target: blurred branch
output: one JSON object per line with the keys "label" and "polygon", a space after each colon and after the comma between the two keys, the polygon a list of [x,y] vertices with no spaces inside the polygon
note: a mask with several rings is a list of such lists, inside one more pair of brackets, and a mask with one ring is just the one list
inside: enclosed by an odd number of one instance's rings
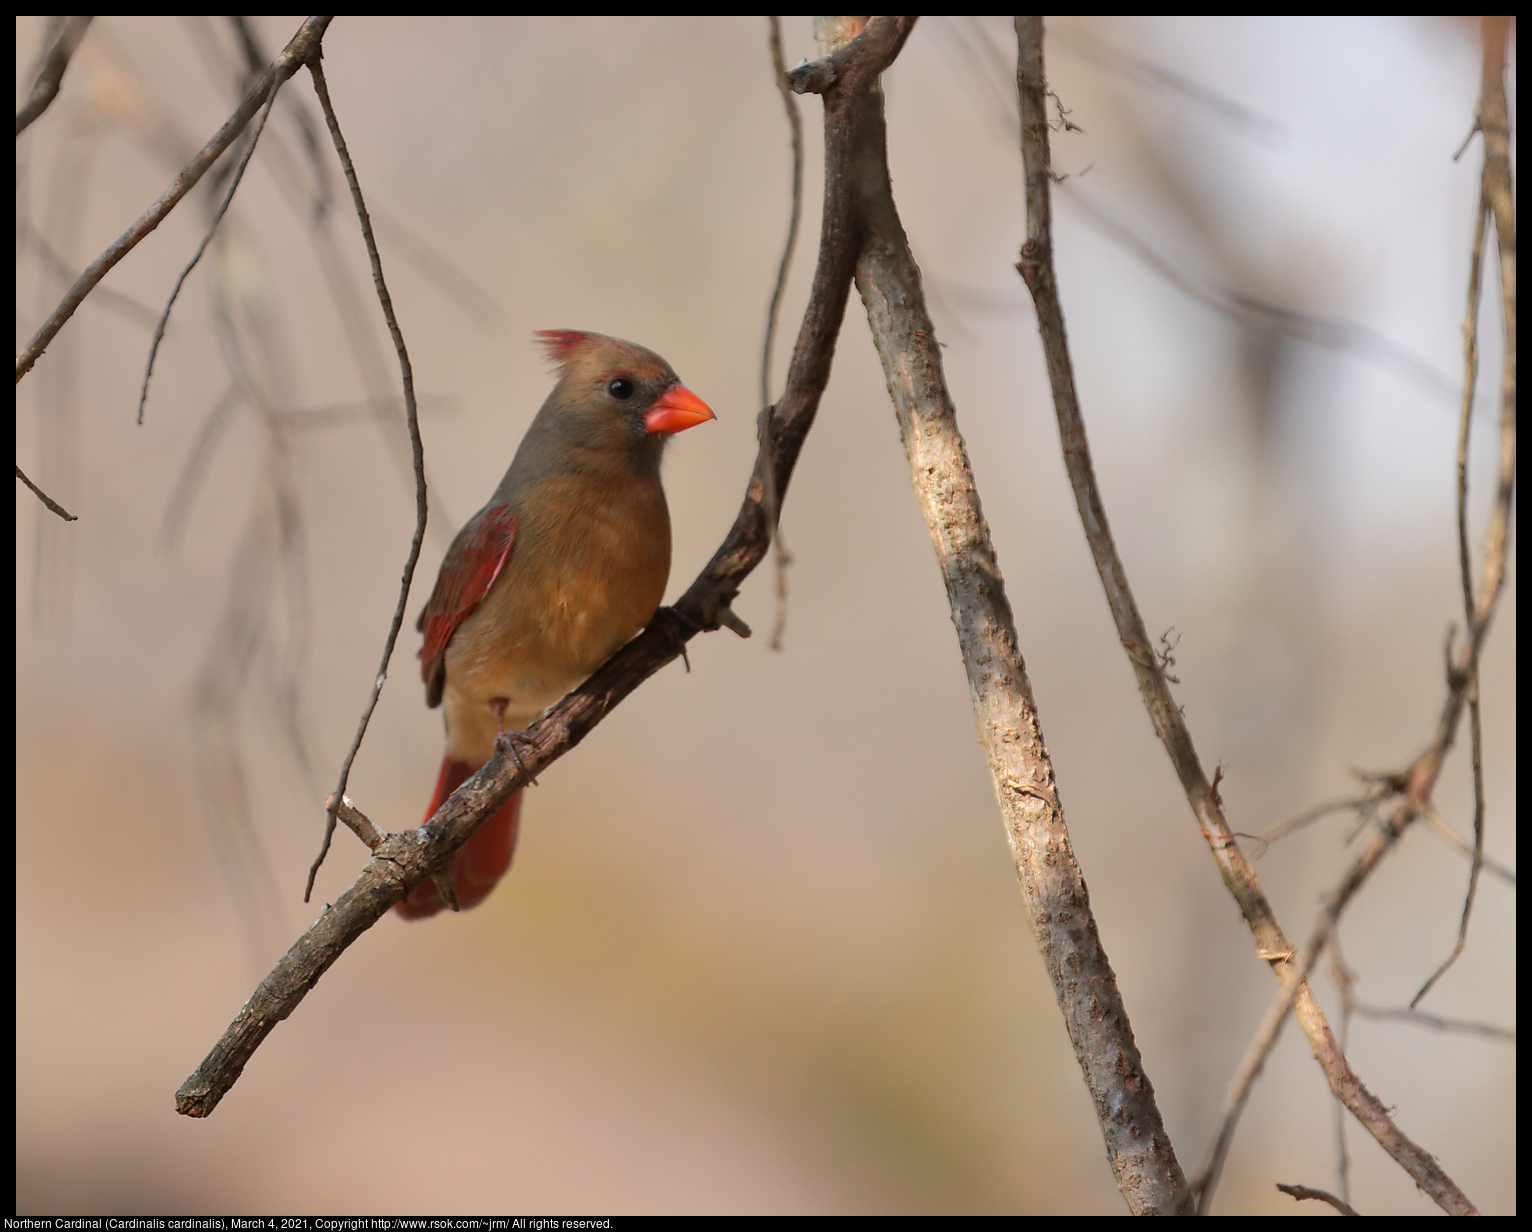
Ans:
{"label": "blurred branch", "polygon": [[1456,392],[1453,383],[1432,364],[1379,332],[1357,322],[1289,309],[1226,285],[1199,282],[1095,202],[1072,181],[1062,182],[1061,189],[1082,212],[1089,225],[1131,252],[1173,286],[1191,298],[1250,327],[1365,360],[1395,374],[1435,399],[1450,400]]}
{"label": "blurred branch", "polygon": [[498,300],[486,289],[406,224],[374,205],[371,211],[378,229],[405,258],[483,333],[491,335],[505,314]]}
{"label": "blurred branch", "polygon": [[[1397,1131],[1383,1106],[1353,1074],[1304,978],[1308,967],[1293,962],[1293,949],[1225,818],[1220,798],[1205,776],[1187,725],[1170,692],[1162,664],[1154,652],[1113,540],[1094,475],[1067,345],[1064,319],[1053,268],[1047,97],[1041,17],[1017,17],[1017,85],[1021,109],[1021,140],[1027,196],[1027,236],[1017,268],[1033,296],[1060,428],[1062,450],[1082,522],[1121,639],[1137,677],[1138,686],[1157,733],[1164,744],[1227,887],[1255,937],[1258,955],[1270,963],[1295,1011],[1333,1091],[1426,1191],[1451,1210],[1472,1207],[1431,1157]],[[1194,1184],[1200,1213],[1206,1213],[1251,1082],[1264,1062],[1264,1053],[1232,1091],[1223,1126],[1202,1177]],[[1272,1041],[1280,1029],[1280,1018],[1270,1031]]]}
{"label": "blurred branch", "polygon": [[230,182],[223,200],[214,213],[201,243],[177,279],[163,311],[158,318],[146,364],[137,413],[137,423],[142,425],[154,363],[174,305],[186,280],[203,256],[237,191],[271,113],[281,86],[300,67],[296,61],[291,66],[277,73],[258,120]]}
{"label": "blurred branch", "polygon": [[1269,144],[1290,134],[1281,122],[1205,85],[1146,58],[1126,52],[1098,38],[1067,31],[1053,35],[1057,44],[1073,53],[1131,81],[1177,95],[1201,107],[1239,132],[1262,139]]}
{"label": "blurred branch", "polygon": [[17,358],[16,379],[19,383],[95,285],[130,251],[162,221],[244,129],[271,91],[318,51],[330,16],[309,17],[281,54],[260,77],[226,123],[181,172],[163,195],[83,272]]}
{"label": "blurred branch", "polygon": [[1358,1016],[1383,1021],[1400,1021],[1439,1031],[1470,1034],[1509,1043],[1516,1043],[1517,1030],[1475,1021],[1449,1018],[1406,1007],[1402,1008],[1385,1008],[1357,1002],[1353,1008]]}
{"label": "blurred branch", "polygon": [[17,113],[16,130],[17,137],[45,111],[57,95],[63,75],[73,54],[93,18],[88,16],[50,17],[46,38],[52,43],[43,56],[41,67],[27,101]]}
{"label": "blurred branch", "polygon": [[[1434,810],[1423,814],[1424,818],[1434,833],[1464,856],[1472,858],[1475,849],[1474,844],[1467,842],[1440,818]],[[1499,861],[1481,852],[1481,858],[1484,869],[1514,888],[1517,880],[1515,871]]]}
{"label": "blurred branch", "polygon": [[[917,268],[893,199],[888,167],[882,90],[876,77],[857,77],[841,61],[855,44],[789,74],[796,88],[824,91],[827,114],[844,113],[844,127],[827,130],[827,141],[839,143],[832,158],[848,170],[854,212],[838,224],[860,236],[856,276],[897,418],[915,486],[936,550],[966,671],[976,720],[1015,861],[1032,931],[1047,967],[1074,1051],[1093,1101],[1115,1179],[1134,1214],[1190,1212],[1188,1188],[1161,1119],[1071,846],[1008,600],[949,393]],[[914,20],[901,19],[900,43]]]}
{"label": "blurred branch", "polygon": [[[41,232],[24,218],[17,217],[18,238],[37,252],[46,268],[65,285],[73,282],[75,276],[70,265]],[[99,307],[113,309],[126,318],[151,329],[155,324],[159,316],[154,310],[132,298],[109,287],[101,286],[96,289],[91,302]]]}
{"label": "blurred branch", "polygon": [[[828,379],[857,255],[858,232],[843,222],[854,217],[846,156],[847,107],[827,99],[825,207],[818,264],[783,396],[776,403],[769,446],[758,455],[738,515],[719,550],[673,608],[660,610],[648,628],[523,734],[518,746],[520,766],[501,753],[468,779],[422,828],[384,836],[360,876],[318,919],[260,984],[215,1047],[177,1093],[177,1112],[201,1118],[210,1114],[239,1077],[245,1065],[276,1024],[289,1015],[345,949],[434,870],[443,869],[459,846],[513,793],[580,742],[595,725],[642,682],[677,657],[694,634],[724,626],[748,633],[728,605],[769,549],[771,535],[765,500],[767,467],[777,492],[784,493]],[[851,81],[874,79],[896,57],[908,27],[886,18],[875,22],[839,63]]]}
{"label": "blurred branch", "polygon": [[[793,171],[790,224],[769,309],[763,349],[760,386],[761,417],[759,435],[763,449],[770,438],[773,413],[770,397],[770,371],[779,311],[796,245],[801,218],[803,167],[802,126],[793,92],[788,82],[782,47],[780,17],[770,16],[770,46],[776,82],[782,97],[790,128],[793,158]],[[769,644],[773,650],[781,650],[787,611],[787,571],[791,558],[781,538],[777,495],[772,480],[773,471],[768,467],[764,473],[767,479],[766,506],[773,539],[776,586],[776,614]]]}

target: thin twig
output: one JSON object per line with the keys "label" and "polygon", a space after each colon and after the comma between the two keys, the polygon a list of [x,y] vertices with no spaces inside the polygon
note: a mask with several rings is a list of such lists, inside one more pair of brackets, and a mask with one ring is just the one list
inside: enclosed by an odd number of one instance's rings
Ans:
{"label": "thin twig", "polygon": [[[1081,173],[1055,179],[1061,190],[1080,209],[1088,225],[1138,257],[1173,286],[1190,297],[1252,329],[1351,355],[1389,370],[1435,399],[1450,401],[1456,398],[1456,385],[1421,356],[1358,322],[1293,310],[1217,282],[1197,279],[1080,190]],[[1008,146],[1014,147],[1017,130],[1010,69],[1004,62],[983,19],[953,17],[937,28],[951,33],[950,40],[937,39],[938,48],[955,50],[961,60],[956,72],[963,84],[983,90],[983,111],[994,118]],[[1270,136],[1283,131],[1280,124],[1163,67],[1119,51],[1097,41],[1057,30],[1049,32],[1054,42],[1131,78],[1170,89],[1208,108],[1211,114],[1253,133],[1263,128]],[[977,297],[993,302],[999,298],[980,291]],[[1003,300],[993,306],[1013,307],[1012,302]]]}
{"label": "thin twig", "polygon": [[1367,804],[1369,796],[1339,799],[1314,806],[1254,837],[1262,843],[1268,846],[1332,813],[1361,809]]}
{"label": "thin twig", "polygon": [[[1231,1086],[1223,1122],[1205,1173],[1210,1187],[1220,1172],[1234,1128],[1252,1086],[1275,1045],[1288,1012],[1296,1008],[1303,1024],[1302,1004],[1309,975],[1330,940],[1346,907],[1420,813],[1408,796],[1374,832],[1372,840],[1323,901],[1321,912],[1308,940],[1282,964],[1273,964],[1283,983],[1256,1032]],[[1318,1041],[1305,1024],[1315,1056],[1329,1079],[1332,1092],[1429,1196],[1450,1213],[1473,1214],[1476,1208],[1430,1155],[1401,1132],[1386,1106],[1360,1082],[1326,1026]]]}
{"label": "thin twig", "polygon": [[337,807],[332,800],[327,800],[327,807],[333,807],[336,817],[356,834],[359,839],[371,850],[375,850],[383,844],[388,835],[379,831],[370,820],[353,805],[349,798],[342,798]]}
{"label": "thin twig", "polygon": [[155,360],[173,308],[186,279],[200,261],[232,201],[265,127],[282,86],[300,66],[295,62],[282,68],[276,73],[259,118],[249,139],[244,153],[232,177],[223,200],[215,211],[204,236],[196,251],[179,276],[157,322],[147,360],[137,412],[137,424],[143,425],[146,401]]}
{"label": "thin twig", "polygon": [[1483,19],[1484,61],[1482,92],[1478,120],[1484,144],[1482,191],[1494,214],[1500,275],[1503,336],[1499,462],[1496,493],[1484,535],[1484,575],[1479,592],[1473,629],[1479,640],[1483,639],[1505,580],[1511,508],[1516,472],[1516,235],[1514,193],[1510,153],[1510,124],[1504,79],[1507,43],[1512,19],[1508,16],[1487,16]]}
{"label": "thin twig", "polygon": [[[375,429],[413,497],[414,467],[408,444],[408,434],[395,412],[402,400],[389,394],[388,358],[377,343],[365,297],[358,292],[349,266],[341,256],[329,226],[332,216],[329,164],[316,154],[315,124],[297,96],[289,95],[291,114],[298,125],[312,173],[312,192],[307,188],[297,164],[277,130],[267,134],[274,184],[307,230],[318,267],[327,284],[351,356],[370,401]],[[253,25],[240,17],[230,18],[244,59],[243,78],[257,76],[267,60]],[[436,515],[427,530],[445,547],[451,536],[444,528],[452,522],[440,491],[436,491],[434,503]],[[204,37],[197,41],[213,70],[215,50]],[[388,229],[389,219],[374,217],[375,231]],[[378,214],[374,205],[369,216]]]}
{"label": "thin twig", "polygon": [[[1472,408],[1478,373],[1478,316],[1486,223],[1490,210],[1481,193],[1471,253],[1467,306],[1463,323],[1465,372],[1458,438],[1456,488],[1460,582],[1466,626],[1471,630],[1476,617],[1468,523],[1468,466]],[[1476,657],[1469,661],[1467,686],[1470,714],[1474,791],[1474,839],[1469,878],[1454,948],[1440,966],[1428,977],[1409,1003],[1412,1009],[1455,962],[1465,947],[1469,920],[1483,862],[1484,795],[1482,764],[1482,738],[1478,697],[1478,666]]]}
{"label": "thin twig", "polygon": [[[770,396],[770,371],[779,311],[796,245],[801,220],[803,165],[802,125],[793,92],[787,80],[779,16],[769,16],[771,53],[776,80],[789,122],[793,156],[793,173],[790,224],[769,309],[763,349],[760,388],[761,419],[759,435],[762,449],[770,439],[774,409]],[[782,650],[787,614],[787,571],[792,559],[781,536],[777,495],[772,479],[772,467],[763,471],[767,479],[766,505],[773,543],[776,589],[776,614],[769,644],[772,650]]]}
{"label": "thin twig", "polygon": [[239,135],[265,100],[279,71],[305,62],[319,47],[331,16],[309,17],[278,58],[255,84],[220,130],[182,170],[165,193],[82,273],[17,358],[16,377],[18,384],[97,283],[146,236],[151,233]]}
{"label": "thin twig", "polygon": [[[1331,944],[1331,961],[1332,977],[1341,993],[1342,1003],[1340,1046],[1343,1052],[1349,1052],[1351,1027],[1355,1014],[1355,993],[1356,976],[1344,957],[1339,936],[1335,936]],[[1346,1135],[1347,1111],[1339,1100],[1330,1100],[1330,1108],[1336,1141],[1337,1167],[1340,1196],[1349,1203],[1350,1196],[1351,1157]]]}
{"label": "thin twig", "polygon": [[[1422,809],[1422,816],[1434,833],[1464,856],[1472,857],[1474,846],[1460,836],[1438,816],[1434,809]],[[1481,858],[1485,871],[1498,878],[1514,888],[1517,883],[1516,871],[1485,853]]]}
{"label": "thin twig", "polygon": [[[1464,646],[1456,658],[1448,653],[1448,693],[1432,741],[1405,771],[1389,777],[1404,798],[1328,896],[1312,934],[1292,965],[1305,974],[1328,941],[1343,908],[1413,821],[1429,812],[1432,793],[1454,739],[1463,710],[1468,706],[1480,652],[1504,585],[1515,474],[1515,229],[1509,165],[1509,123],[1503,81],[1509,18],[1484,19],[1484,67],[1477,123],[1486,144],[1481,196],[1494,215],[1501,260],[1502,312],[1507,335],[1502,377],[1502,406],[1497,490],[1485,534],[1483,574]],[[1267,1019],[1286,1010],[1287,988],[1268,1011]],[[1448,1206],[1432,1187],[1421,1186],[1448,1210],[1463,1210],[1459,1205]],[[1392,1126],[1384,1116],[1376,1124]]]}
{"label": "thin twig", "polygon": [[23,471],[18,462],[16,466],[16,475],[42,502],[48,509],[66,521],[73,521],[78,520],[77,516],[70,513],[41,490]]}
{"label": "thin twig", "polygon": [[[1375,829],[1372,839],[1331,892],[1324,896],[1321,912],[1306,943],[1290,959],[1282,976],[1285,986],[1271,1004],[1242,1063],[1235,1090],[1241,1102],[1275,1044],[1283,1020],[1333,934],[1346,907],[1421,812],[1410,793],[1392,812],[1389,818]],[[1332,1089],[1383,1147],[1437,1203],[1450,1213],[1475,1213],[1476,1208],[1441,1169],[1437,1161],[1398,1130],[1385,1106],[1354,1077],[1342,1052],[1337,1050],[1332,1063],[1344,1068],[1331,1078]],[[1416,764],[1439,768],[1451,738],[1439,739]],[[1411,773],[1412,790],[1428,796],[1436,775],[1421,780]],[[1316,1047],[1316,1059],[1327,1065]],[[1237,1095],[1231,1093],[1231,1107]]]}
{"label": "thin twig", "polygon": [[371,209],[378,228],[400,256],[410,261],[425,279],[430,282],[483,333],[490,335],[505,316],[505,310],[489,291],[410,227],[375,204]]}
{"label": "thin twig", "polygon": [[[1017,268],[1033,296],[1060,428],[1062,450],[1082,523],[1122,642],[1135,671],[1141,695],[1181,782],[1225,883],[1255,937],[1258,955],[1272,965],[1287,998],[1295,998],[1298,1018],[1333,1090],[1423,1188],[1451,1210],[1472,1208],[1432,1157],[1398,1132],[1380,1101],[1370,1094],[1352,1072],[1302,974],[1294,975],[1291,945],[1224,816],[1222,804],[1203,771],[1187,725],[1170,692],[1159,656],[1154,652],[1112,539],[1091,463],[1089,446],[1079,405],[1053,264],[1046,78],[1043,65],[1043,18],[1018,16],[1015,22],[1018,39],[1017,85],[1021,108],[1021,139],[1027,198],[1027,236]],[[1222,1145],[1194,1185],[1200,1214],[1208,1210],[1244,1094],[1232,1106],[1218,1140]]]}
{"label": "thin twig", "polygon": [[1412,1008],[1389,1008],[1373,1006],[1358,1002],[1355,1009],[1358,1016],[1385,1021],[1399,1021],[1435,1030],[1470,1034],[1509,1043],[1515,1043],[1518,1035],[1515,1029],[1469,1020],[1449,1018]]}
{"label": "thin twig", "polygon": [[234,380],[213,404],[198,431],[171,492],[161,523],[159,538],[161,548],[169,549],[175,546],[201,479],[206,472],[208,461],[215,446],[229,424],[231,411],[248,395],[241,380]]}
{"label": "thin twig", "polygon": [[398,355],[414,469],[417,521],[401,580],[399,598],[393,615],[377,675],[353,741],[344,760],[339,781],[329,803],[322,846],[310,869],[304,897],[308,902],[317,873],[329,849],[339,808],[344,800],[349,773],[379,699],[404,616],[415,569],[423,542],[428,517],[423,445],[419,430],[412,369],[404,339],[392,306],[363,195],[327,90],[321,57],[315,56],[308,64],[333,142],[347,179],[369,257],[377,295]]}
{"label": "thin twig", "polygon": [[50,19],[48,34],[51,44],[44,56],[40,70],[27,101],[17,113],[16,130],[17,137],[46,110],[58,93],[63,75],[75,50],[82,39],[92,19],[89,15],[60,17]]}
{"label": "thin twig", "polygon": [[1346,1216],[1358,1216],[1359,1212],[1354,1209],[1346,1202],[1340,1198],[1323,1190],[1303,1185],[1278,1183],[1275,1188],[1297,1200],[1315,1200],[1327,1203]]}
{"label": "thin twig", "polygon": [[[1460,561],[1468,626],[1467,646],[1452,693],[1464,697],[1469,708],[1475,797],[1474,852],[1457,942],[1451,956],[1411,1000],[1412,1009],[1462,950],[1483,859],[1484,795],[1478,665],[1483,643],[1505,582],[1516,466],[1516,241],[1514,194],[1509,152],[1510,124],[1504,78],[1511,17],[1487,15],[1481,19],[1483,55],[1477,126],[1484,143],[1480,210],[1475,245],[1469,309],[1465,322],[1465,345],[1470,381],[1476,373],[1478,260],[1481,249],[1484,210],[1490,212],[1495,220],[1504,333],[1498,484],[1485,531],[1483,576],[1478,597],[1474,599],[1468,563],[1466,519],[1466,423],[1460,431],[1459,490]],[[1472,389],[1465,389],[1464,400],[1471,400]]]}

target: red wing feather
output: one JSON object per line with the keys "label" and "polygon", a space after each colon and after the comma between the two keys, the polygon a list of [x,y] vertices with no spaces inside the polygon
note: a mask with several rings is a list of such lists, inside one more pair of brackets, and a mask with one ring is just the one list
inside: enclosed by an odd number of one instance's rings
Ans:
{"label": "red wing feather", "polygon": [[454,633],[484,599],[510,555],[518,518],[508,505],[498,504],[484,507],[459,531],[442,563],[434,589],[416,625],[425,637],[420,654],[430,707],[439,704],[443,685],[445,652]]}

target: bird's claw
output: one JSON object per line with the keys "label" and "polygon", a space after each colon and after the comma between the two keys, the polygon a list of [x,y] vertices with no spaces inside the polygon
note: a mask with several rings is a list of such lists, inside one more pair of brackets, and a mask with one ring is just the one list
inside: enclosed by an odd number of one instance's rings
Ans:
{"label": "bird's claw", "polygon": [[515,746],[519,743],[530,749],[531,745],[520,733],[509,730],[501,730],[495,739],[495,747],[498,752],[508,755],[521,773],[528,776],[528,781],[533,786],[537,785],[537,779],[529,774]]}
{"label": "bird's claw", "polygon": [[431,879],[443,901],[454,913],[460,910],[450,875],[447,871],[433,871],[430,875]]}
{"label": "bird's claw", "polygon": [[683,611],[678,606],[660,609],[669,614],[674,623],[670,630],[672,636],[682,641],[697,633],[723,627],[728,628],[742,638],[753,636],[750,627],[732,611],[728,603],[705,599],[701,602],[704,609],[699,618]]}
{"label": "bird's claw", "polygon": [[686,671],[690,671],[687,643],[690,637],[703,629],[702,625],[676,607],[663,607],[659,611],[668,618],[661,622],[661,627],[673,642],[683,661]]}

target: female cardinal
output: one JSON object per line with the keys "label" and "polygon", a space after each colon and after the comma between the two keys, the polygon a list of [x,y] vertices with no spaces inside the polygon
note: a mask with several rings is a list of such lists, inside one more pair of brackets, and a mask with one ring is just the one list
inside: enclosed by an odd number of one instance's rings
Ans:
{"label": "female cardinal", "polygon": [[[454,538],[417,626],[425,637],[420,654],[428,707],[443,706],[447,749],[427,816],[494,754],[497,738],[516,734],[582,681],[650,621],[663,595],[670,564],[670,525],[659,472],[661,453],[672,434],[714,418],[709,406],[683,386],[666,360],[636,344],[587,332],[554,329],[535,335],[559,369],[559,381],[535,416],[494,496]],[[485,897],[512,863],[522,795],[518,791],[456,853],[449,871],[458,906],[472,907]],[[424,881],[396,909],[408,920],[433,915],[445,905],[433,881]]]}

